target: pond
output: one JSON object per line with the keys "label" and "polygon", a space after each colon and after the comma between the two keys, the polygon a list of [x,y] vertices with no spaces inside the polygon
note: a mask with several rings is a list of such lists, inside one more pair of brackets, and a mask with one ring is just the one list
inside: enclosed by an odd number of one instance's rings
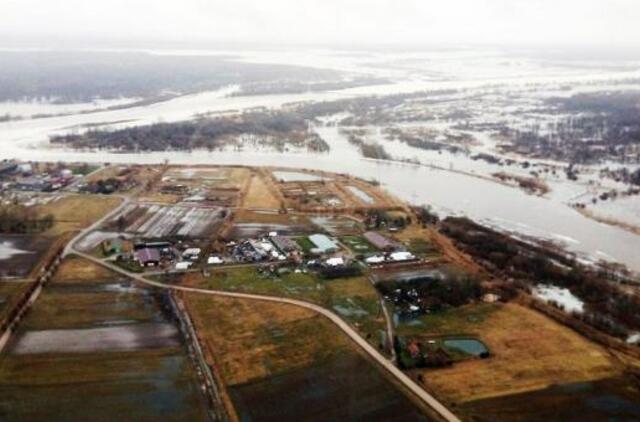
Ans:
{"label": "pond", "polygon": [[452,339],[447,339],[443,340],[443,344],[445,348],[463,352],[467,354],[475,356],[479,356],[484,355],[489,353],[489,351],[485,344],[480,341],[476,339],[468,338],[456,338]]}

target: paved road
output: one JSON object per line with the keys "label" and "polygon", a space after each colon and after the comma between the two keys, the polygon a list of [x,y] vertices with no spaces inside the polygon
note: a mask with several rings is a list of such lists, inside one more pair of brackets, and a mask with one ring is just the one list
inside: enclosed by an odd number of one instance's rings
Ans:
{"label": "paved road", "polygon": [[65,248],[63,256],[74,254],[144,284],[159,288],[215,296],[289,304],[311,310],[326,317],[345,333],[354,342],[382,367],[387,371],[443,419],[449,422],[459,422],[459,418],[434,397],[427,392],[382,355],[364,339],[349,325],[334,313],[318,305],[299,300],[261,295],[211,290],[166,284],[145,278],[143,275],[129,272],[113,264],[79,251],[74,248],[75,243],[90,232],[98,227],[105,221],[115,215],[129,203],[130,199],[125,197],[122,203],[115,209],[87,228],[81,231]]}

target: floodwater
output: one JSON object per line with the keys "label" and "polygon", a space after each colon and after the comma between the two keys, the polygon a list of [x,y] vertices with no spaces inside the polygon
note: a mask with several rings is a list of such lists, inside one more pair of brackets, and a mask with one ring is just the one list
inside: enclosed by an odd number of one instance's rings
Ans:
{"label": "floodwater", "polygon": [[569,289],[550,285],[545,285],[541,284],[536,286],[533,292],[535,296],[547,302],[554,302],[562,306],[565,311],[570,313],[574,312],[581,313],[584,311],[584,302],[570,292]]}
{"label": "floodwater", "polygon": [[375,201],[372,197],[365,192],[359,188],[355,186],[348,186],[348,189],[362,201],[367,204],[373,204]]}
{"label": "floodwater", "polygon": [[[529,195],[519,190],[466,174],[414,164],[364,159],[335,127],[317,127],[317,131],[331,147],[331,152],[319,154],[299,152],[280,153],[267,151],[213,151],[134,153],[81,152],[49,147],[47,140],[53,134],[81,130],[86,124],[99,122],[114,128],[165,121],[174,121],[192,118],[197,113],[209,112],[226,113],[261,106],[276,108],[291,102],[331,100],[376,94],[393,94],[447,88],[470,89],[481,87],[520,86],[549,83],[604,83],[636,77],[639,72],[602,69],[581,69],[570,67],[546,66],[528,61],[513,68],[503,64],[505,58],[494,52],[487,54],[465,52],[449,57],[445,52],[434,52],[429,56],[411,57],[412,67],[383,67],[392,57],[383,58],[377,55],[357,60],[323,56],[323,65],[358,69],[371,73],[382,67],[381,73],[399,78],[389,84],[315,93],[229,97],[236,87],[180,97],[166,102],[126,109],[39,119],[0,123],[0,158],[18,158],[26,160],[73,161],[127,163],[162,163],[166,158],[173,164],[229,164],[260,165],[313,169],[351,174],[369,180],[374,179],[396,196],[414,204],[429,204],[446,214],[463,214],[482,222],[524,235],[546,238],[562,244],[571,250],[588,256],[593,260],[605,259],[618,261],[640,272],[640,237],[622,229],[593,221],[565,205],[561,200]],[[276,60],[269,56],[252,56],[248,54],[243,59],[249,61]],[[466,70],[472,62],[480,72],[478,78]],[[442,63],[432,60],[418,64],[418,60],[427,57],[443,59]],[[435,72],[427,72],[425,63],[436,66]],[[397,144],[398,151],[404,150]]]}
{"label": "floodwater", "polygon": [[0,277],[5,276],[11,276],[24,277],[31,271],[51,245],[53,239],[43,236],[21,235],[0,235]]}
{"label": "floodwater", "polygon": [[104,351],[124,351],[148,348],[176,347],[180,346],[179,332],[174,325],[167,323],[145,323],[99,328],[29,331],[23,334],[12,348],[11,352],[17,354],[54,353],[86,353]]}
{"label": "floodwater", "polygon": [[162,310],[160,299],[147,288],[122,281],[115,274],[112,279],[98,281],[90,279],[59,282],[55,280],[45,287],[41,295],[16,331],[0,361],[0,420],[87,420],[87,408],[91,415],[89,419],[97,421],[128,420],[206,420],[207,406],[201,393],[197,375],[176,326]]}
{"label": "floodwater", "polygon": [[33,252],[20,249],[15,247],[13,243],[8,241],[0,242],[0,261],[9,259],[16,255],[27,254],[32,254]]}

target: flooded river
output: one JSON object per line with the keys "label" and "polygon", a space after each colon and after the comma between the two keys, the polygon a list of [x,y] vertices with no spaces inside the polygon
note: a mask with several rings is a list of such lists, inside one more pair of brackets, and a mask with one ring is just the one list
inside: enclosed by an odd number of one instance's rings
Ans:
{"label": "flooded river", "polygon": [[[612,259],[623,263],[635,270],[640,270],[640,237],[618,228],[593,221],[583,216],[558,200],[529,195],[519,190],[461,173],[412,164],[380,161],[361,158],[358,150],[333,127],[318,127],[317,131],[332,148],[327,154],[298,153],[279,153],[268,151],[215,151],[131,153],[82,152],[51,148],[48,144],[48,137],[53,134],[82,130],[84,125],[102,124],[106,127],[119,127],[188,119],[198,113],[211,112],[225,113],[262,106],[275,108],[291,102],[328,100],[375,94],[406,92],[447,87],[475,86],[496,82],[488,80],[444,81],[424,81],[383,85],[317,93],[239,97],[227,96],[237,88],[231,87],[220,90],[185,96],[159,103],[125,109],[38,119],[5,122],[0,124],[0,159],[11,158],[29,160],[101,162],[120,163],[160,163],[167,159],[173,164],[235,164],[276,166],[313,169],[347,173],[366,179],[377,179],[388,190],[400,198],[415,204],[430,204],[442,212],[468,215],[472,218],[519,233],[547,238],[560,242],[572,250],[588,255],[594,259]],[[505,78],[499,83],[520,85],[555,78],[556,81],[609,79],[622,76],[617,74],[601,73],[587,75],[566,72],[560,75],[542,76],[538,78]],[[626,77],[634,76],[637,72],[627,72]]]}

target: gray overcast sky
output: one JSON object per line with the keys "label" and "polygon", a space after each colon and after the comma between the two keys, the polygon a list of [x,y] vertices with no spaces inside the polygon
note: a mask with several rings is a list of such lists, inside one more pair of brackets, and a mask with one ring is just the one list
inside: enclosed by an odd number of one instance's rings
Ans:
{"label": "gray overcast sky", "polygon": [[62,38],[130,40],[225,41],[283,43],[339,43],[343,44],[390,43],[432,44],[437,43],[559,44],[640,44],[640,0],[227,0],[0,0],[0,43],[27,38],[47,38],[54,36]]}

